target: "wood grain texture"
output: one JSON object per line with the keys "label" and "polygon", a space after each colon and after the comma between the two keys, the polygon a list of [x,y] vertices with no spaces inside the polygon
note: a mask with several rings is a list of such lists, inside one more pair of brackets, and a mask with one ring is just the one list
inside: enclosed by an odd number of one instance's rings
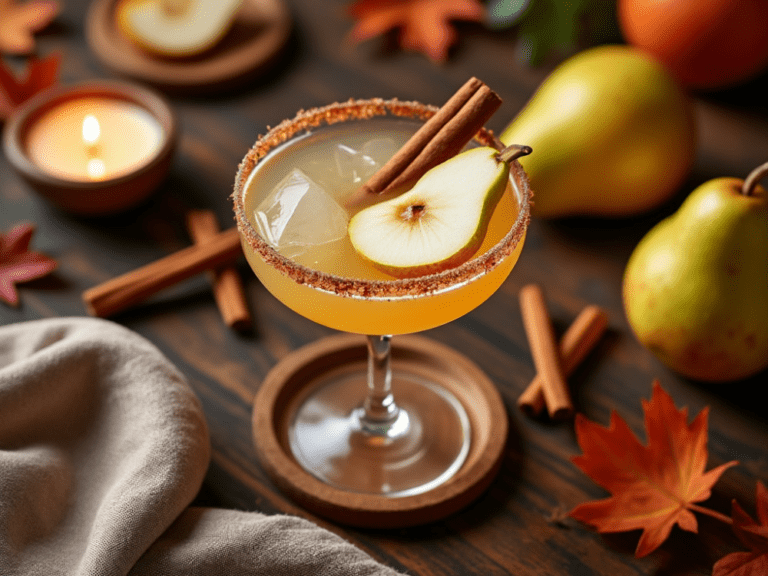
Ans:
{"label": "wood grain texture", "polygon": [[[529,352],[517,298],[520,287],[535,282],[545,289],[550,316],[558,339],[584,306],[595,303],[607,313],[609,327],[595,348],[568,379],[576,411],[607,425],[611,409],[619,412],[642,438],[641,400],[650,397],[652,379],[658,378],[679,406],[688,406],[692,415],[710,406],[709,467],[736,458],[742,464],[726,472],[706,505],[728,514],[733,497],[754,514],[755,481],[768,481],[768,410],[755,398],[764,387],[768,373],[724,386],[698,384],[670,372],[635,340],[624,317],[620,291],[622,272],[632,249],[649,228],[672,211],[696,184],[719,175],[743,177],[767,156],[768,110],[754,104],[754,94],[766,94],[768,78],[762,77],[747,86],[720,94],[694,95],[701,139],[694,172],[676,198],[650,215],[614,221],[583,219],[532,222],[520,260],[507,281],[487,302],[463,318],[424,335],[462,352],[483,370],[498,389],[510,423],[498,474],[485,492],[461,511],[425,526],[393,530],[348,528],[305,511],[276,487],[257,458],[251,427],[252,402],[269,370],[290,352],[334,333],[293,313],[265,291],[242,261],[238,262],[254,317],[254,331],[241,334],[229,329],[221,320],[204,273],[180,283],[112,318],[154,342],[182,370],[202,402],[211,432],[213,459],[197,503],[247,510],[302,515],[337,532],[392,567],[419,576],[469,575],[708,576],[717,558],[743,548],[727,527],[701,516],[699,536],[673,530],[670,540],[643,560],[632,557],[638,534],[600,535],[568,519],[565,513],[583,501],[607,495],[569,461],[579,451],[571,424],[524,416],[515,403],[536,374]],[[184,217],[189,209],[211,209],[224,229],[234,224],[230,198],[237,165],[260,133],[299,110],[353,97],[398,97],[440,105],[471,76],[479,77],[503,98],[503,105],[487,125],[498,133],[520,109],[547,71],[518,64],[514,35],[462,24],[460,40],[448,64],[439,68],[421,56],[391,51],[376,39],[354,48],[342,42],[351,24],[337,0],[291,0],[296,31],[278,68],[233,90],[206,97],[170,96],[180,121],[179,145],[167,180],[147,202],[127,213],[99,220],[72,217],[46,203],[15,174],[5,158],[0,156],[0,229],[26,219],[38,225],[32,247],[56,258],[61,266],[49,277],[20,285],[21,307],[0,306],[0,323],[5,324],[53,316],[86,315],[80,296],[83,290],[189,246]],[[62,78],[67,82],[109,75],[84,39],[88,0],[68,0],[59,19],[61,25],[37,36],[40,53],[63,51]]]}

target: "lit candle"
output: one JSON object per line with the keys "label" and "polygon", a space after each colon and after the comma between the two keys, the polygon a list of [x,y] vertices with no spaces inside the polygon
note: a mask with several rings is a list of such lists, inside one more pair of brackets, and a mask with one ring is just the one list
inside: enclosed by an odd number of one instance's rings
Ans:
{"label": "lit candle", "polygon": [[79,181],[103,180],[131,173],[154,158],[163,142],[163,131],[161,125],[148,111],[137,104],[116,98],[96,97],[85,97],[62,102],[43,113],[29,128],[26,138],[26,149],[31,161],[42,169],[56,176]]}
{"label": "lit candle", "polygon": [[89,216],[115,213],[140,203],[157,188],[168,172],[177,137],[176,122],[172,109],[162,95],[139,85],[115,81],[92,81],[72,86],[60,86],[41,92],[16,109],[3,127],[3,151],[13,167],[33,188],[48,200],[69,212]]}

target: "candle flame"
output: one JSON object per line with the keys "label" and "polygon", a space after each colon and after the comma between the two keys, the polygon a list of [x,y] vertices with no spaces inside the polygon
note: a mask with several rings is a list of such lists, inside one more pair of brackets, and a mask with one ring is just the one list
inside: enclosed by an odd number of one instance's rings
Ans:
{"label": "candle flame", "polygon": [[86,145],[91,146],[95,146],[100,136],[100,126],[98,120],[94,115],[89,114],[84,117],[82,128],[82,137]]}

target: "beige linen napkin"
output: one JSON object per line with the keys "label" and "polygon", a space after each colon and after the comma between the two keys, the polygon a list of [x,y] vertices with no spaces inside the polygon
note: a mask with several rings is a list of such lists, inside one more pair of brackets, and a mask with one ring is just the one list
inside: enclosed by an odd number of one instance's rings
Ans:
{"label": "beige linen napkin", "polygon": [[0,576],[189,576],[286,575],[396,576],[396,572],[378,563],[354,546],[324,529],[297,517],[188,506],[200,488],[210,457],[209,434],[200,404],[180,372],[148,340],[112,322],[87,317],[39,320],[0,327]]}

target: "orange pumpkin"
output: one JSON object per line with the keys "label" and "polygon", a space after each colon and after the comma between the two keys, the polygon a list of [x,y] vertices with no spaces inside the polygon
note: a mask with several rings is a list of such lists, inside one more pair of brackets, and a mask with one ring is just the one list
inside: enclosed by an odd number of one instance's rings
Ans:
{"label": "orange pumpkin", "polygon": [[617,0],[619,22],[626,41],[656,57],[687,87],[702,89],[716,89],[738,84],[758,74],[768,66],[768,0]]}

